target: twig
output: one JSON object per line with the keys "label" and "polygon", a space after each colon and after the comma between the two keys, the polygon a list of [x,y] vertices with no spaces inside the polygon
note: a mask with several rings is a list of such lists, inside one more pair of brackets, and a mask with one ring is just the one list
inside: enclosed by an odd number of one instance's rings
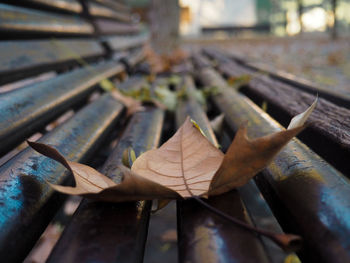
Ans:
{"label": "twig", "polygon": [[301,248],[302,242],[302,238],[299,236],[291,234],[279,234],[257,228],[239,220],[219,210],[203,201],[202,199],[196,196],[193,196],[193,199],[210,211],[219,216],[245,229],[267,237],[269,238],[286,251],[295,251]]}

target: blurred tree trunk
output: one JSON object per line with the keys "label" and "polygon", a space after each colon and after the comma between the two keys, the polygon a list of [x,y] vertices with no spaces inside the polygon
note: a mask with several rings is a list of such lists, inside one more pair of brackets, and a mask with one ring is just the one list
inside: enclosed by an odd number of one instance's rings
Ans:
{"label": "blurred tree trunk", "polygon": [[300,28],[300,33],[303,33],[304,30],[303,25],[302,17],[304,10],[303,4],[303,0],[297,0],[298,17]]}
{"label": "blurred tree trunk", "polygon": [[331,35],[333,40],[337,39],[337,23],[336,12],[337,4],[337,0],[332,0],[331,2],[332,6],[332,10],[334,18],[333,26],[332,28]]}
{"label": "blurred tree trunk", "polygon": [[151,0],[150,18],[151,38],[152,46],[155,52],[159,54],[165,54],[169,55],[174,50],[178,47],[179,41],[179,28],[180,10],[178,0]]}

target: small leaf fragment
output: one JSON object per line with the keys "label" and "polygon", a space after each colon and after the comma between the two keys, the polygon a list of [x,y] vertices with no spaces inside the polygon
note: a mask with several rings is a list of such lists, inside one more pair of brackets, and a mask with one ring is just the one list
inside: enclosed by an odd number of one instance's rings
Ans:
{"label": "small leaf fragment", "polygon": [[317,104],[318,100],[318,96],[317,96],[312,104],[308,109],[292,118],[292,119],[287,129],[292,129],[298,127],[303,126],[310,115],[313,111]]}
{"label": "small leaf fragment", "polygon": [[115,89],[115,85],[109,80],[107,79],[103,79],[103,80],[99,82],[100,87],[107,92],[111,92],[112,91]]}
{"label": "small leaf fragment", "polygon": [[127,96],[123,95],[119,90],[115,89],[110,94],[117,100],[124,104],[127,109],[127,115],[129,116],[136,112],[142,111],[145,109],[142,105],[142,102],[139,101]]}

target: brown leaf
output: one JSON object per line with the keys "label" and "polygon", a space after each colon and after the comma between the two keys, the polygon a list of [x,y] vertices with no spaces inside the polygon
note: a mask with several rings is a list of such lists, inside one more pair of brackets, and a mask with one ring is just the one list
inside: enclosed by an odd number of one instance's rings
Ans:
{"label": "brown leaf", "polygon": [[131,170],[124,166],[119,167],[122,171],[123,175],[123,179],[120,184],[116,184],[110,179],[89,166],[73,162],[68,161],[55,149],[47,145],[40,143],[28,141],[28,144],[36,151],[59,162],[72,172],[76,183],[75,187],[56,185],[49,183],[54,189],[60,192],[72,195],[79,195],[105,201],[120,202],[124,201],[151,200],[157,198],[168,198],[173,199],[181,197],[174,191],[138,175],[134,174]]}
{"label": "brown leaf", "polygon": [[260,171],[268,165],[279,151],[295,136],[305,127],[303,126],[278,132],[259,138],[251,140],[247,137],[247,130],[246,125],[242,125],[237,132],[235,137],[226,154],[220,167],[213,178],[211,184],[210,183],[209,195],[218,195],[226,192],[230,190],[244,185]]}
{"label": "brown leaf", "polygon": [[68,194],[75,195],[82,195],[86,193],[99,193],[104,189],[116,185],[112,180],[97,171],[89,166],[74,162],[67,161],[57,150],[47,145],[41,143],[33,142],[27,142],[33,149],[42,154],[60,163],[72,172],[76,183],[76,187],[64,186],[56,185],[49,183],[51,187],[58,191]]}
{"label": "brown leaf", "polygon": [[142,102],[134,99],[134,98],[127,96],[123,95],[119,90],[115,89],[112,92],[111,90],[111,95],[117,100],[121,102],[127,109],[127,116],[129,116],[137,112],[142,111],[145,109],[142,105]]}
{"label": "brown leaf", "polygon": [[138,157],[131,168],[134,172],[142,176],[165,186],[175,191],[185,198],[194,195],[198,196],[207,193],[211,179],[219,167],[223,157],[223,153],[210,143],[191,122],[188,117],[185,122],[179,129],[173,137],[171,138],[158,149],[151,150]]}

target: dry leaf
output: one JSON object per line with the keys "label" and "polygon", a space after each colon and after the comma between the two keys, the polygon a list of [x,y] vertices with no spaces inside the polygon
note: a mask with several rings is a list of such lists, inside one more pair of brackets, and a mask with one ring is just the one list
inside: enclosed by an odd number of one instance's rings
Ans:
{"label": "dry leaf", "polygon": [[134,99],[130,97],[123,95],[119,90],[115,89],[112,92],[111,90],[111,95],[117,100],[121,102],[127,109],[127,116],[133,115],[132,114],[140,111],[144,111],[146,109],[142,106],[142,102]]}
{"label": "dry leaf", "polygon": [[183,197],[191,197],[193,194],[198,196],[206,193],[209,187],[210,182],[215,173],[218,169],[223,158],[224,154],[209,142],[193,124],[188,117],[185,122],[179,129],[173,137],[171,138],[158,149],[151,150],[139,156],[133,164],[131,169],[136,173],[149,179],[157,182],[177,192]]}
{"label": "dry leaf", "polygon": [[304,125],[304,124],[316,106],[318,101],[318,96],[317,96],[311,106],[305,111],[299,114],[292,118],[292,119],[287,129],[290,129]]}
{"label": "dry leaf", "polygon": [[118,202],[144,200],[151,200],[159,197],[162,198],[174,199],[179,198],[178,194],[172,190],[138,175],[133,174],[131,170],[124,166],[118,168],[122,170],[123,176],[122,181],[119,185],[115,183],[110,179],[89,166],[77,163],[68,161],[55,149],[47,145],[40,143],[28,141],[28,144],[36,151],[59,162],[72,172],[76,183],[75,187],[55,185],[49,183],[54,189],[60,192],[73,195],[79,195],[105,201]]}
{"label": "dry leaf", "polygon": [[213,178],[210,186],[209,195],[218,195],[233,189],[244,185],[260,171],[268,165],[272,161],[275,156],[283,147],[286,144],[304,128],[303,126],[289,130],[285,130],[266,136],[257,139],[251,140],[247,137],[247,130],[246,126],[242,126],[237,132],[233,142],[231,144],[219,169]]}
{"label": "dry leaf", "polygon": [[277,153],[298,133],[304,128],[305,117],[310,114],[316,103],[317,99],[312,106],[298,117],[292,120],[294,128],[251,140],[247,136],[247,129],[245,125],[239,129],[225,156],[206,137],[202,135],[201,130],[196,127],[196,123],[187,118],[176,134],[159,148],[148,151],[140,155],[133,163],[131,170],[124,166],[119,167],[123,175],[122,182],[117,184],[107,177],[90,167],[77,163],[68,161],[54,149],[44,144],[32,142],[28,142],[30,146],[40,153],[59,162],[72,172],[76,182],[76,187],[52,185],[53,188],[61,192],[74,195],[80,195],[106,201],[118,202],[127,201],[159,199],[164,201],[164,205],[169,199],[182,198],[189,198],[193,196],[199,196],[218,195],[243,185],[269,164]]}

